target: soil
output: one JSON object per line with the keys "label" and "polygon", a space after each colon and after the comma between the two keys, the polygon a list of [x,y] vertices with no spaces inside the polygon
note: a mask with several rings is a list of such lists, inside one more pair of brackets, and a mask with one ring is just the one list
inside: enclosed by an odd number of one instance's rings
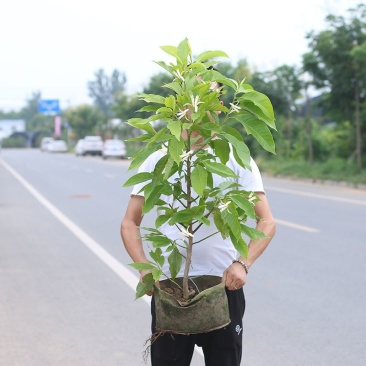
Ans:
{"label": "soil", "polygon": [[[197,294],[198,296],[199,291],[194,287],[189,286],[189,299],[187,300],[186,301],[183,297],[183,292],[180,288],[166,287],[163,290],[167,293],[174,296],[174,297],[181,305],[185,305],[191,301]],[[200,290],[204,290],[210,287],[211,286],[204,286],[204,288]]]}

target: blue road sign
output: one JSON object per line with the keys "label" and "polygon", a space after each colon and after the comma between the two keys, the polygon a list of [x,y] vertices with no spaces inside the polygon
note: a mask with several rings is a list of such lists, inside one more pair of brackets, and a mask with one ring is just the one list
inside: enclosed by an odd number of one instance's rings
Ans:
{"label": "blue road sign", "polygon": [[59,100],[55,99],[50,99],[48,100],[40,100],[38,104],[38,112],[44,114],[55,114],[60,112]]}

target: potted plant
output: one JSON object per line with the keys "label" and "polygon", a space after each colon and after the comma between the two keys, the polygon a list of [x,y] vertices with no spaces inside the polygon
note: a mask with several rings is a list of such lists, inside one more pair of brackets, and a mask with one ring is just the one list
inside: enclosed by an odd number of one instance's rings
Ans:
{"label": "potted plant", "polygon": [[[241,135],[230,123],[234,121],[243,126],[247,134],[253,136],[265,150],[275,154],[274,143],[270,129],[275,129],[275,120],[272,106],[268,97],[257,91],[243,80],[237,81],[224,76],[214,68],[218,58],[228,57],[223,51],[206,51],[193,58],[189,40],[185,39],[177,46],[162,46],[162,50],[174,58],[174,62],[168,64],[162,61],[156,62],[173,77],[172,82],[163,86],[174,92],[166,97],[150,94],[140,94],[139,99],[147,103],[139,112],[149,112],[149,117],[128,119],[127,123],[143,132],[139,137],[128,139],[132,141],[144,141],[145,147],[133,155],[129,169],[135,170],[152,154],[159,150],[161,157],[152,171],[136,173],[125,182],[124,187],[140,184],[144,193],[143,215],[155,208],[159,214],[153,227],[143,229],[142,239],[150,245],[150,263],[131,263],[136,270],[150,271],[137,286],[136,299],[147,293],[153,288],[156,306],[157,328],[161,332],[191,333],[208,331],[222,327],[230,323],[224,286],[218,277],[206,274],[198,278],[189,275],[195,246],[217,235],[230,239],[241,256],[246,257],[248,248],[244,237],[256,240],[264,237],[263,233],[247,225],[247,219],[257,219],[253,207],[258,198],[253,192],[244,191],[235,181],[237,174],[226,164],[231,153],[240,166],[250,169],[250,152]],[[233,98],[228,106],[223,105],[219,97],[228,89],[233,90]],[[163,225],[173,227],[181,234],[179,238],[166,235],[160,229]],[[209,326],[207,319],[202,323],[187,319],[188,315],[200,319],[206,314],[214,321]],[[204,237],[197,235],[204,227],[215,227],[214,233]],[[225,182],[215,186],[213,178],[216,174],[225,178]],[[166,260],[169,264],[169,273],[162,271]],[[211,314],[212,308],[224,313]],[[220,302],[212,307],[212,298]],[[183,267],[182,277],[177,276]],[[184,313],[180,319],[178,312]],[[155,127],[158,120],[159,130]],[[174,320],[173,325],[168,322]]]}

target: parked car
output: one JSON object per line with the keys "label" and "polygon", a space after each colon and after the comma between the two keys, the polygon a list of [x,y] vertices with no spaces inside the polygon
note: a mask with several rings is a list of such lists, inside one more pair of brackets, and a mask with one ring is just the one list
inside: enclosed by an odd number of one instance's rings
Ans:
{"label": "parked car", "polygon": [[79,139],[76,144],[74,149],[76,157],[77,156],[81,156],[83,153],[83,141],[84,141],[83,139]]}
{"label": "parked car", "polygon": [[119,158],[125,158],[126,156],[126,147],[123,141],[118,139],[109,139],[104,142],[103,147],[102,154],[102,158],[105,159],[112,157]]}
{"label": "parked car", "polygon": [[41,140],[40,144],[40,148],[41,152],[45,152],[48,151],[47,148],[48,144],[52,141],[54,141],[54,138],[52,137],[43,137]]}
{"label": "parked car", "polygon": [[52,140],[54,141],[50,141],[47,145],[47,151],[51,153],[64,153],[68,151],[68,147],[66,142],[63,140]]}
{"label": "parked car", "polygon": [[84,156],[87,155],[102,155],[103,143],[103,139],[99,136],[86,136],[81,142],[79,147],[78,148],[80,152],[79,156],[80,155]]}

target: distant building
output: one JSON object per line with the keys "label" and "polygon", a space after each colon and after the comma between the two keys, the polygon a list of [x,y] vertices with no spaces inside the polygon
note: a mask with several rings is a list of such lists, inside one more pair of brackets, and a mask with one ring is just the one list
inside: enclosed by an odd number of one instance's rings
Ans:
{"label": "distant building", "polygon": [[25,121],[20,119],[8,120],[1,120],[0,118],[0,141],[3,139],[8,137],[14,133],[19,132],[25,132],[26,130]]}

